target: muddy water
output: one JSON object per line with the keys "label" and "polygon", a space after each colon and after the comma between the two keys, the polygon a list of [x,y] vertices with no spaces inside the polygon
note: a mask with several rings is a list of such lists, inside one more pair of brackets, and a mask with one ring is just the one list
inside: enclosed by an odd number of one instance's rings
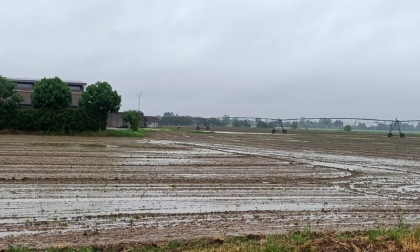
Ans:
{"label": "muddy water", "polygon": [[[139,226],[150,229],[159,237],[168,235],[162,228],[172,229],[181,228],[185,232],[197,232],[204,236],[210,234],[208,228],[234,234],[271,232],[309,225],[316,229],[336,228],[349,229],[379,225],[394,225],[402,215],[409,224],[420,223],[419,205],[420,183],[420,162],[412,157],[408,159],[381,155],[360,155],[358,150],[367,146],[354,142],[351,150],[340,141],[333,139],[323,147],[311,146],[312,142],[320,140],[298,135],[276,136],[269,134],[195,134],[182,133],[165,135],[159,134],[144,140],[109,138],[80,138],[25,136],[0,136],[0,238],[0,244],[15,242],[19,236],[39,244],[43,243],[30,238],[36,236],[53,237],[60,233],[91,232],[98,229],[113,233],[123,228]],[[367,138],[374,147],[379,145],[383,139]],[[329,145],[335,145],[337,151],[328,151]],[[377,153],[368,148],[365,153]],[[276,142],[288,143],[277,147]]]}

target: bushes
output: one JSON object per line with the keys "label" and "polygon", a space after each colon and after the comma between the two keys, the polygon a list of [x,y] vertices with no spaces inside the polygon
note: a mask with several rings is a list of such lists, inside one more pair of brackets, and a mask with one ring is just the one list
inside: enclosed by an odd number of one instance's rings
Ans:
{"label": "bushes", "polygon": [[347,126],[344,126],[344,131],[350,132],[352,129],[353,128],[349,125],[345,125]]}
{"label": "bushes", "polygon": [[0,75],[0,129],[10,128],[10,123],[16,115],[17,110],[20,108],[20,102],[22,101],[22,97],[15,91],[16,85],[10,82],[5,78]]}
{"label": "bushes", "polygon": [[10,123],[11,128],[15,130],[32,131],[40,131],[62,133],[70,134],[69,133],[88,131],[97,131],[101,129],[103,123],[103,119],[101,115],[96,115],[92,113],[89,113],[81,109],[61,108],[63,109],[24,109],[18,110],[17,114]]}
{"label": "bushes", "polygon": [[123,118],[123,122],[125,123],[129,123],[132,130],[137,131],[140,125],[141,119],[140,114],[138,111],[132,110],[128,110],[130,111],[127,111]]}

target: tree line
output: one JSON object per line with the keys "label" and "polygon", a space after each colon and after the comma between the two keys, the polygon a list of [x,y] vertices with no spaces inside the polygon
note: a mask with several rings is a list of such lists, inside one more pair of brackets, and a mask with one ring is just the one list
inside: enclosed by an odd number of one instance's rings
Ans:
{"label": "tree line", "polygon": [[[172,112],[165,112],[160,118],[161,125],[178,126],[198,126],[221,127],[230,126],[240,128],[247,128],[251,127],[260,128],[273,128],[277,126],[275,121],[269,120],[264,120],[260,118],[256,118],[252,120],[248,119],[244,119],[232,118],[225,114],[222,118],[208,118],[196,117],[185,115],[179,115]],[[358,130],[389,130],[390,125],[385,123],[379,122],[373,125],[367,126],[366,123],[360,122],[356,122],[350,125],[345,125],[342,120],[326,118],[321,118],[318,120],[309,120],[302,117],[300,120],[283,122],[284,127],[292,129],[333,129],[349,131],[353,129]],[[407,123],[401,123],[401,130],[406,131],[416,131],[420,130],[420,123],[415,126]]]}
{"label": "tree line", "polygon": [[30,131],[45,131],[63,133],[67,134],[71,133],[87,131],[97,131],[106,129],[108,113],[118,111],[121,105],[121,96],[106,82],[98,82],[87,86],[85,91],[81,95],[77,108],[70,108],[72,100],[72,94],[69,86],[58,77],[50,78],[45,78],[36,83],[31,98],[32,108],[23,108],[21,104],[23,98],[16,92],[16,85],[0,75],[0,129],[6,129]]}

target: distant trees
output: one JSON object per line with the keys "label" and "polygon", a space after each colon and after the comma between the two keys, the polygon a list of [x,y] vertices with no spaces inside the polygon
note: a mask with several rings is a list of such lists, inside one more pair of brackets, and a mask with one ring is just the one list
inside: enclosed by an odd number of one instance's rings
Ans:
{"label": "distant trees", "polygon": [[141,123],[141,119],[140,114],[138,111],[134,110],[128,110],[123,117],[123,122],[126,123],[130,124],[130,128],[135,131],[137,131]]}
{"label": "distant trees", "polygon": [[224,114],[226,115],[223,116],[223,120],[222,118],[224,124],[227,125],[231,124],[230,123],[230,119],[229,115]]}
{"label": "distant trees", "polygon": [[249,124],[248,120],[240,120],[234,119],[232,123],[232,126],[235,127],[242,127],[247,128],[251,127],[250,122]]}
{"label": "distant trees", "polygon": [[183,126],[190,126],[194,125],[194,122],[192,117],[190,116],[180,116],[176,115],[172,112],[165,112],[163,116],[162,118],[161,116],[160,122],[164,125]]}
{"label": "distant trees", "polygon": [[202,121],[202,124],[201,125],[216,127],[220,127],[225,126],[228,124],[223,120],[221,120],[217,118],[208,118],[210,119],[204,119],[206,120]]}
{"label": "distant trees", "polygon": [[367,125],[364,123],[358,123],[355,128],[360,130],[364,130],[368,129]]}
{"label": "distant trees", "polygon": [[163,115],[163,117],[172,117],[176,115],[172,112],[165,112]]}
{"label": "distant trees", "polygon": [[344,129],[344,131],[350,132],[352,129],[353,128],[349,125],[345,125],[343,129]]}
{"label": "distant trees", "polygon": [[324,125],[325,128],[329,128],[332,124],[332,120],[328,118],[322,118],[319,120],[319,124]]}
{"label": "distant trees", "polygon": [[267,123],[263,121],[258,121],[256,127],[259,128],[269,128],[269,127],[268,123]]}
{"label": "distant trees", "polygon": [[291,124],[290,128],[293,129],[298,129],[298,122],[297,121],[293,121]]}
{"label": "distant trees", "polygon": [[18,94],[17,94],[15,89],[17,84],[10,82],[5,78],[0,75],[0,129],[6,128],[10,127],[11,122],[16,115],[17,112],[21,105],[22,97]]}
{"label": "distant trees", "polygon": [[160,122],[162,125],[177,126],[204,126],[213,127],[222,126],[226,126],[227,124],[224,119],[216,118],[210,118],[194,117],[186,115],[185,116],[181,116],[172,112],[165,112],[161,118],[160,117]]}
{"label": "distant trees", "polygon": [[343,127],[344,124],[343,121],[340,120],[336,120],[332,123],[335,128],[339,128]]}

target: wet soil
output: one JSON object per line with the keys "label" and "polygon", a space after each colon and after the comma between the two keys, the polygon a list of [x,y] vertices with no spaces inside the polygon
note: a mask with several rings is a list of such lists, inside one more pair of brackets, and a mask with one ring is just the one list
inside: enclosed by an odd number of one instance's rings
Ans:
{"label": "wet soil", "polygon": [[156,243],[176,239],[188,239],[229,235],[265,234],[286,232],[310,226],[314,230],[353,230],[395,225],[400,221],[413,226],[420,223],[420,138],[408,136],[404,139],[388,139],[385,135],[357,133],[296,131],[286,135],[261,132],[223,132],[197,133],[181,131],[177,132],[152,132],[146,139],[128,138],[75,137],[0,135],[0,251],[14,244],[38,248],[74,246],[122,247],[142,243]]}

